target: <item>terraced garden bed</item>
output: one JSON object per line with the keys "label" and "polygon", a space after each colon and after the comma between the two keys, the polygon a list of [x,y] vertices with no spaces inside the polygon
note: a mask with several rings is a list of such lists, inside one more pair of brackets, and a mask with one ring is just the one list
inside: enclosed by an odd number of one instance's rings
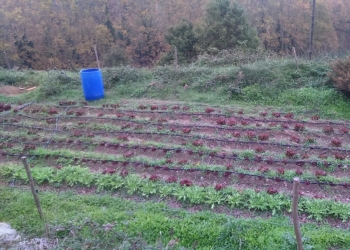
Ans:
{"label": "terraced garden bed", "polygon": [[178,105],[171,105],[159,102],[155,105],[131,102],[104,104],[100,106],[70,101],[62,101],[56,104],[30,105],[4,104],[0,118],[0,175],[4,184],[23,185],[27,183],[26,173],[20,163],[21,156],[28,156],[33,176],[39,187],[58,190],[79,188],[81,193],[110,192],[128,197],[139,197],[143,199],[164,200],[174,206],[189,206],[196,209],[227,213],[231,210],[247,211],[252,218],[258,214],[268,217],[280,214],[290,216],[291,208],[292,180],[297,176],[301,179],[300,196],[300,212],[304,222],[327,222],[332,226],[348,228],[350,219],[350,175],[348,167],[350,163],[350,121],[322,120],[316,113],[309,116],[284,113],[275,110],[263,110],[251,112],[240,109]]}

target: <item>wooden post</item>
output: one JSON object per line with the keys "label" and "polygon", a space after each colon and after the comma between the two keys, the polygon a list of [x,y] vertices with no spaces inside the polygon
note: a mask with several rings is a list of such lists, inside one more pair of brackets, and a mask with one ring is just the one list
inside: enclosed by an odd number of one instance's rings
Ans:
{"label": "wooden post", "polygon": [[300,228],[298,217],[298,208],[299,192],[298,188],[300,183],[300,179],[296,177],[296,178],[293,179],[293,197],[292,212],[292,216],[293,220],[294,228],[295,233],[297,242],[297,249],[299,250],[303,250],[302,238]]}
{"label": "wooden post", "polygon": [[174,66],[177,67],[178,67],[178,53],[176,45],[174,48]]}
{"label": "wooden post", "polygon": [[312,58],[313,50],[313,42],[314,28],[315,12],[315,7],[316,3],[315,0],[312,0],[312,14],[311,18],[310,33],[309,50],[309,60],[313,59]]}
{"label": "wooden post", "polygon": [[295,47],[293,47],[293,53],[295,58],[296,64],[297,69],[299,70],[298,64],[298,60],[296,52]]}
{"label": "wooden post", "polygon": [[40,204],[40,202],[38,198],[37,194],[35,190],[34,183],[29,167],[27,163],[26,157],[24,156],[21,158],[24,166],[26,170],[30,186],[31,190],[32,193],[37,207],[40,218],[42,219],[43,216],[42,211]]}
{"label": "wooden post", "polygon": [[97,51],[96,45],[94,45],[95,56],[97,61],[98,68],[100,69],[100,64],[98,56]]}
{"label": "wooden post", "polygon": [[72,63],[69,59],[68,62],[71,68],[74,72],[78,72],[77,71],[72,64]]}
{"label": "wooden post", "polygon": [[9,63],[6,52],[4,50],[3,54],[4,52],[6,62],[9,70],[10,69],[11,69],[10,63]]}

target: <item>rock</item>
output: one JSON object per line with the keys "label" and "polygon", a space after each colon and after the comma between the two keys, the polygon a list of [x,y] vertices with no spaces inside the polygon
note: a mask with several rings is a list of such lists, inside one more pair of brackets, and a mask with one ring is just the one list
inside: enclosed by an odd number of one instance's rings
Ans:
{"label": "rock", "polygon": [[16,230],[12,229],[10,225],[5,223],[0,223],[0,245],[5,243],[8,242],[15,241],[19,239],[21,237],[17,234]]}

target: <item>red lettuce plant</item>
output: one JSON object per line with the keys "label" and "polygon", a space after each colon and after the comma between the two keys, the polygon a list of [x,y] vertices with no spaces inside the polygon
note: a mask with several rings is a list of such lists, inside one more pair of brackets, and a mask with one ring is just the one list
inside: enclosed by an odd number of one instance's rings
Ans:
{"label": "red lettuce plant", "polygon": [[177,182],[177,178],[174,176],[170,176],[172,177],[168,177],[166,180],[167,183],[176,183]]}
{"label": "red lettuce plant", "polygon": [[183,128],[182,131],[183,133],[187,134],[191,133],[191,129],[189,128]]}
{"label": "red lettuce plant", "polygon": [[296,156],[296,152],[290,149],[286,150],[286,156],[289,158],[294,158]]}
{"label": "red lettuce plant", "polygon": [[230,119],[227,121],[227,125],[232,127],[233,126],[237,125],[236,124],[236,120],[234,119]]}
{"label": "red lettuce plant", "polygon": [[266,166],[260,166],[258,169],[259,172],[263,173],[267,173],[269,170],[270,169]]}
{"label": "red lettuce plant", "polygon": [[349,133],[349,129],[347,127],[343,127],[339,129],[340,133],[347,134]]}
{"label": "red lettuce plant", "polygon": [[345,156],[344,155],[339,153],[335,153],[334,158],[338,160],[345,160]]}
{"label": "red lettuce plant", "polygon": [[277,168],[277,171],[279,175],[284,175],[285,171],[283,168]]}
{"label": "red lettuce plant", "polygon": [[342,142],[338,139],[332,139],[331,142],[332,146],[339,147],[341,147],[342,146]]}
{"label": "red lettuce plant", "polygon": [[260,116],[265,117],[269,114],[265,111],[262,111],[260,114]]}
{"label": "red lettuce plant", "polygon": [[118,140],[127,141],[128,141],[128,136],[124,135],[118,135],[117,138]]}
{"label": "red lettuce plant", "polygon": [[297,131],[304,131],[305,129],[305,128],[304,124],[298,123],[296,125],[295,123],[294,130]]}
{"label": "red lettuce plant", "polygon": [[202,146],[204,145],[203,141],[199,140],[195,140],[197,141],[192,142],[192,145],[197,147]]}
{"label": "red lettuce plant", "polygon": [[298,169],[295,171],[296,175],[300,175],[298,176],[303,175],[303,171],[300,169]]}
{"label": "red lettuce plant", "polygon": [[310,118],[313,120],[315,120],[315,121],[320,119],[320,116],[318,115],[314,115]]}
{"label": "red lettuce plant", "polygon": [[191,181],[186,179],[182,180],[180,182],[181,187],[182,186],[184,186],[188,187],[193,185]]}
{"label": "red lettuce plant", "polygon": [[241,136],[240,132],[234,132],[233,131],[232,136],[236,138],[240,138]]}
{"label": "red lettuce plant", "polygon": [[216,184],[215,186],[215,190],[218,191],[219,191],[225,188],[227,186],[223,183],[221,184]]}
{"label": "red lettuce plant", "polygon": [[323,128],[323,132],[326,134],[330,134],[334,132],[334,130],[332,126],[326,126]]}
{"label": "red lettuce plant", "polygon": [[205,113],[212,113],[216,111],[212,108],[206,108],[205,111]]}
{"label": "red lettuce plant", "polygon": [[272,116],[276,118],[280,118],[281,116],[282,115],[278,112],[274,112],[273,111]]}
{"label": "red lettuce plant", "polygon": [[290,136],[290,141],[297,143],[300,143],[301,139],[299,137],[295,136]]}
{"label": "red lettuce plant", "polygon": [[273,194],[277,194],[278,192],[278,190],[274,187],[268,187],[267,192],[267,193],[272,195]]}
{"label": "red lettuce plant", "polygon": [[317,178],[324,176],[328,175],[327,174],[325,171],[321,170],[317,170],[315,174]]}
{"label": "red lettuce plant", "polygon": [[262,146],[258,146],[255,148],[255,152],[258,153],[262,153],[266,152],[265,148]]}
{"label": "red lettuce plant", "polygon": [[146,106],[142,104],[141,103],[138,107],[138,109],[143,110],[147,109],[147,106]]}
{"label": "red lettuce plant", "polygon": [[149,178],[150,181],[154,181],[155,182],[160,180],[160,177],[157,175],[151,175]]}
{"label": "red lettuce plant", "polygon": [[226,125],[226,120],[222,118],[218,118],[220,119],[216,120],[217,125]]}
{"label": "red lettuce plant", "polygon": [[260,141],[265,141],[269,140],[269,135],[265,133],[261,134],[258,136],[258,138]]}
{"label": "red lettuce plant", "polygon": [[291,119],[295,118],[294,117],[294,114],[292,113],[288,113],[284,115],[284,118]]}

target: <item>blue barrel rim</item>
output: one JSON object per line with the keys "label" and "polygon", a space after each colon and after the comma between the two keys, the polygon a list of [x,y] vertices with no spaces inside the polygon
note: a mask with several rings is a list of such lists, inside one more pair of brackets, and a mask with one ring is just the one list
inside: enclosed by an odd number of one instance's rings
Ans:
{"label": "blue barrel rim", "polygon": [[82,73],[91,73],[96,72],[101,70],[98,68],[89,68],[87,69],[83,69],[79,72]]}

